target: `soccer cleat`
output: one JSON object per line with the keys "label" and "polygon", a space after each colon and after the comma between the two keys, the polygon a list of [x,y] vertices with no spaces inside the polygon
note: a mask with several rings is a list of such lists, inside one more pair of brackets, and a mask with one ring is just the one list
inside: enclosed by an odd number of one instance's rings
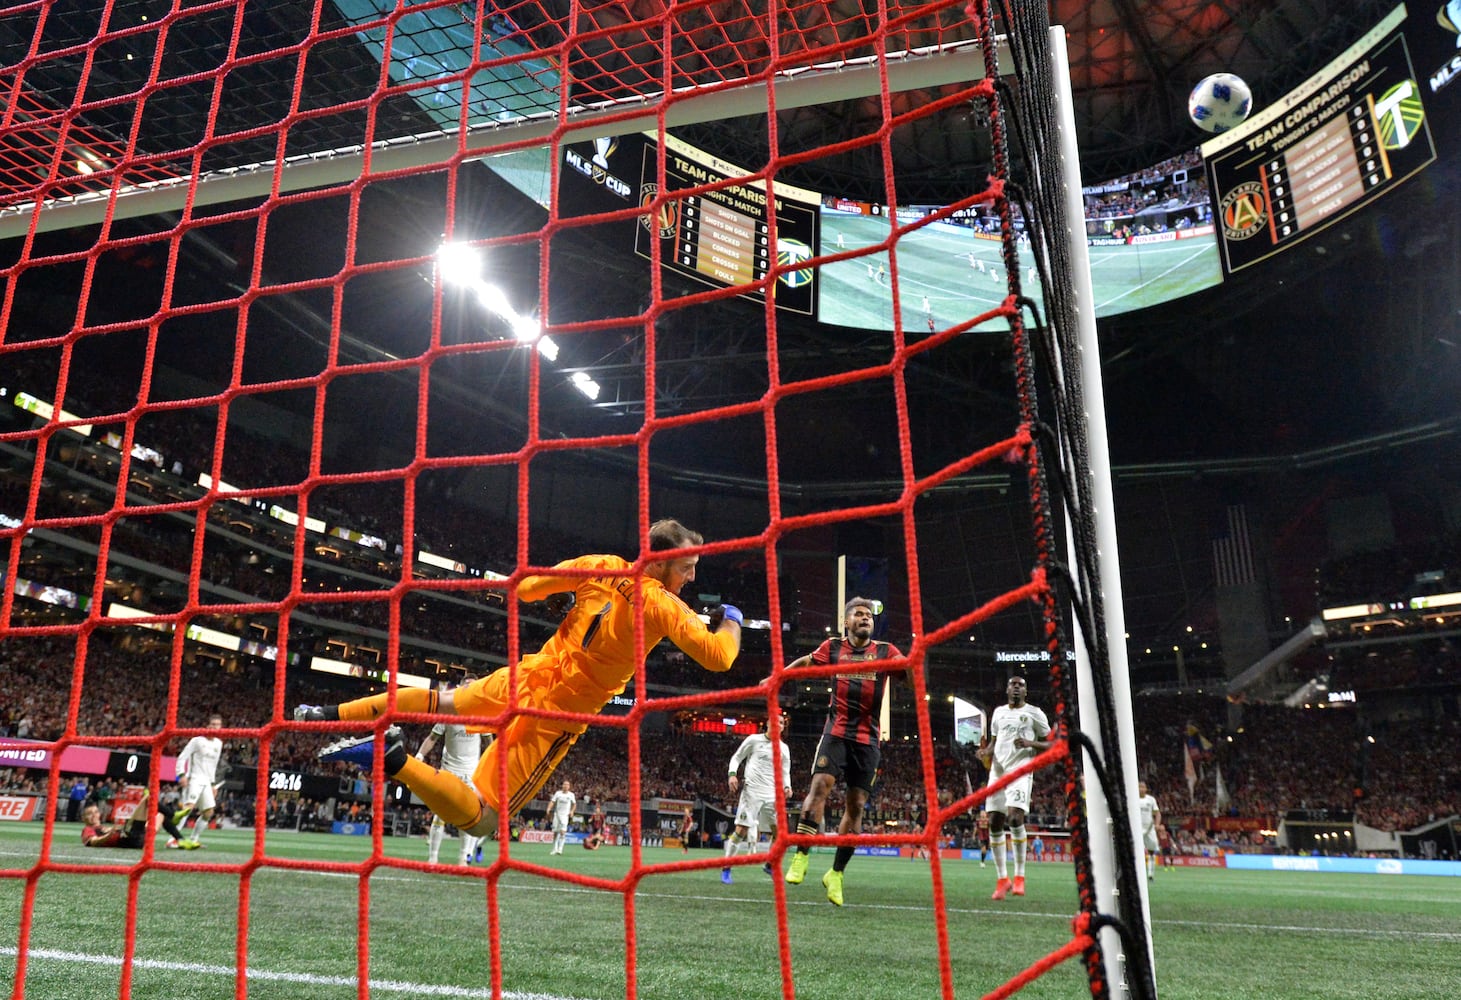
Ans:
{"label": "soccer cleat", "polygon": [[776,872],[771,863],[768,862],[762,865],[762,869],[765,874],[770,877],[774,877]]}
{"label": "soccer cleat", "polygon": [[1011,891],[1014,896],[1025,896],[1025,880],[1024,876],[1015,876],[1012,881],[1012,887]]}
{"label": "soccer cleat", "polygon": [[[317,753],[317,759],[323,762],[343,762],[352,764],[364,770],[371,770],[376,748],[376,737],[372,736],[343,739],[331,744]],[[393,725],[384,732],[386,773],[394,774],[404,766],[406,754],[402,729]]]}
{"label": "soccer cleat", "polygon": [[181,824],[192,811],[192,806],[186,806],[174,812],[171,818],[171,821],[174,826]]}
{"label": "soccer cleat", "polygon": [[991,896],[991,900],[1003,900],[1012,887],[1011,881],[1007,878],[999,878],[994,891]]}
{"label": "soccer cleat", "polygon": [[785,883],[794,885],[803,883],[809,863],[809,854],[798,851],[793,854],[792,860],[785,876]]}
{"label": "soccer cleat", "polygon": [[721,877],[720,879],[723,884],[729,885],[733,883],[732,874],[729,867],[721,869]]}
{"label": "soccer cleat", "polygon": [[179,849],[181,846],[180,842],[175,838],[170,838],[164,846],[168,849]]}
{"label": "soccer cleat", "polygon": [[826,891],[828,901],[839,907],[843,905],[843,873],[834,869],[829,869],[822,878],[822,883]]}
{"label": "soccer cleat", "polygon": [[194,850],[201,849],[204,847],[200,842],[191,840],[183,840],[178,843],[178,848],[185,850]]}

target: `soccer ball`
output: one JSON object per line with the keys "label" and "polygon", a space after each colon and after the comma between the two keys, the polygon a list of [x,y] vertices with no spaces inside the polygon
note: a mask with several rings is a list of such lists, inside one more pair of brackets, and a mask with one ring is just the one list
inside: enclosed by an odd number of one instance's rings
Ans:
{"label": "soccer ball", "polygon": [[1246,82],[1239,77],[1229,73],[1217,73],[1204,78],[1193,88],[1188,101],[1189,116],[1197,126],[1210,133],[1221,133],[1234,128],[1246,119],[1252,107],[1252,93]]}

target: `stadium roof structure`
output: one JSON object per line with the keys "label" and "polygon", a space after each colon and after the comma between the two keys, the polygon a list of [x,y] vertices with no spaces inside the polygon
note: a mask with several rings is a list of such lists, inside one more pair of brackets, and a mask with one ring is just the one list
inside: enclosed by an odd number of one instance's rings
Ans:
{"label": "stadium roof structure", "polygon": [[[1461,426],[1461,296],[1455,281],[1461,165],[1442,159],[1415,182],[1269,265],[1183,300],[1102,321],[1103,365],[1117,479],[1266,474],[1452,438]],[[45,48],[76,53],[25,66],[27,106],[74,93],[82,62],[90,56],[89,109],[79,122],[94,156],[134,141],[155,174],[235,170],[279,156],[277,133],[262,128],[294,113],[283,155],[304,158],[360,143],[369,110],[376,141],[407,140],[443,128],[443,111],[400,90],[368,103],[381,78],[380,40],[351,26],[394,4],[356,0],[253,3],[177,18],[169,30],[164,63],[174,79],[199,74],[195,83],[156,90],[135,122],[132,100],[151,65],[156,32],[127,33],[126,25],[169,15],[167,0],[115,0],[107,43],[96,50],[97,3],[62,0],[45,17]],[[1243,75],[1262,101],[1299,83],[1395,6],[1383,0],[1053,0],[1051,22],[1067,27],[1082,173],[1087,182],[1138,170],[1190,149],[1202,138],[1185,116],[1186,94],[1194,81],[1219,69]],[[729,300],[663,315],[659,323],[657,406],[662,414],[753,399],[764,389],[765,365],[744,303]],[[965,453],[984,427],[1008,427],[1013,411],[1007,353],[972,338],[956,356],[910,367],[911,419],[932,461]],[[898,476],[895,424],[850,393],[835,410],[792,397],[780,412],[799,432],[780,440],[783,480],[796,489],[844,491],[849,481]],[[544,386],[546,423],[565,437],[622,429],[642,406],[643,343],[622,329],[579,332],[561,384]],[[987,131],[973,107],[958,107],[893,131],[892,148],[903,204],[948,202],[982,186],[990,170]],[[555,323],[573,323],[576,304],[588,315],[631,315],[645,307],[644,263],[567,232],[554,276]],[[357,260],[399,258],[407,245],[426,257],[441,234],[419,221],[441,216],[442,178],[420,177],[372,185],[364,197]],[[381,283],[344,317],[341,350],[360,361],[412,355],[429,318],[400,278]],[[882,363],[886,335],[783,317],[779,331],[784,379]],[[263,260],[275,283],[332,272],[341,251],[316,235],[345,227],[344,199],[330,197],[273,215],[270,234],[292,252]],[[432,391],[508,428],[522,422],[526,360],[442,367]],[[261,300],[279,334],[260,355],[278,376],[310,370],[329,331],[328,292]],[[716,482],[765,477],[765,446],[733,426],[682,435],[657,456],[666,467],[694,475],[713,453]],[[551,43],[552,21],[572,8],[607,19],[627,6],[610,0],[527,0],[497,4],[483,44],[505,54],[533,41]],[[776,120],[781,151],[818,147],[880,120],[881,110],[862,98],[786,109]],[[246,272],[250,226],[219,224],[188,232],[179,282],[237,283]],[[542,225],[542,210],[483,166],[460,174],[459,204],[491,220],[496,233],[527,233]],[[782,180],[851,198],[883,199],[875,147],[789,167]],[[642,88],[653,51],[632,47],[583,51],[572,75],[607,100]],[[474,116],[534,114],[558,70],[546,63],[519,75],[473,81]],[[763,117],[684,126],[677,135],[731,163],[764,162],[768,138]],[[456,66],[464,13],[411,29],[417,79]],[[861,0],[822,0],[786,6],[819,13],[804,39],[855,32],[868,14]],[[37,13],[0,16],[0,65],[19,66],[34,43]],[[415,389],[391,396],[372,383],[358,400],[388,424],[411,428]],[[492,265],[503,285],[537,288],[536,250],[501,253]],[[236,54],[212,134],[232,137],[190,154],[209,135],[206,114],[220,51]],[[194,365],[226,364],[212,331],[201,327],[172,348]],[[99,262],[98,281],[114,280],[121,300],[151,251],[139,247],[127,258]],[[317,15],[327,40],[298,61],[252,58],[298,42]],[[941,8],[935,42],[954,45],[970,37],[961,3]],[[595,406],[575,395],[568,378],[580,371],[610,389]],[[66,233],[54,233],[43,246],[65,245]],[[1007,487],[996,472],[982,487]],[[905,0],[889,9],[934,7]]]}
{"label": "stadium roof structure", "polygon": [[[1436,164],[1424,192],[1407,192],[1260,276],[1103,324],[1117,461],[1123,464],[1295,455],[1436,422],[1439,387],[1404,377],[1454,338],[1455,308],[1428,308],[1428,250],[1457,245],[1455,212],[1437,215],[1429,207],[1457,186],[1455,164]],[[72,91],[89,52],[88,110],[76,124],[98,156],[133,140],[152,176],[240,169],[278,156],[278,134],[263,127],[290,116],[297,70],[301,89],[283,155],[299,159],[359,144],[369,109],[377,143],[430,134],[443,126],[460,93],[396,89],[377,102],[366,101],[381,79],[380,34],[350,28],[395,7],[381,0],[257,3],[176,18],[169,26],[163,69],[173,80],[198,73],[196,82],[154,90],[134,123],[133,101],[107,99],[143,88],[156,33],[126,33],[127,25],[166,16],[172,5],[152,0],[113,3],[106,45],[87,47],[99,29],[96,4],[62,1],[45,17],[44,48],[76,53],[27,65],[22,95],[30,105]],[[1088,182],[1143,168],[1190,149],[1202,137],[1185,118],[1185,96],[1193,81],[1215,70],[1233,71],[1248,80],[1261,101],[1298,83],[1394,5],[1380,0],[1169,0],[1157,3],[1056,1],[1051,20],[1067,29],[1083,177]],[[692,397],[704,407],[757,392],[761,366],[748,356],[744,309],[732,303],[664,320],[662,409]],[[987,134],[974,107],[960,106],[894,130],[892,143],[902,204],[946,203],[981,187],[990,171]],[[1008,416],[1005,360],[972,342],[960,363],[917,371],[918,391],[930,399],[927,433],[963,447],[960,429]],[[392,67],[392,84],[453,72],[472,40],[471,3],[432,8],[430,18],[400,19],[394,46],[413,55]],[[788,154],[861,132],[882,113],[865,98],[784,109],[776,120],[780,151]],[[501,71],[474,80],[470,104],[475,122],[541,112],[558,77],[553,65],[530,62],[513,78]],[[589,43],[569,68],[583,99],[621,97],[648,87],[654,46],[595,50]],[[787,167],[782,180],[846,198],[882,200],[880,151],[874,146]],[[481,58],[551,42],[568,0],[521,0],[497,5],[483,32]],[[610,332],[578,353],[574,367],[607,388],[598,415],[633,412],[640,355],[632,339]],[[852,365],[883,350],[882,335],[788,320],[781,339],[790,378],[833,353]],[[573,283],[591,289],[595,309],[616,294],[630,313],[641,305],[643,264],[569,238],[564,250],[604,280]],[[768,140],[764,116],[679,128],[680,137],[729,162],[764,162]],[[851,0],[793,4],[803,46],[865,30],[863,4]],[[428,181],[372,186],[372,218],[418,215],[441,191]],[[809,414],[806,453],[791,459],[812,480],[819,458],[842,464],[862,458],[829,438],[849,437],[845,423],[831,423],[820,436]],[[891,12],[936,8],[935,28],[908,41],[956,45],[970,36],[963,7],[890,3]],[[515,197],[485,175],[474,198],[491,204],[499,232],[540,224],[530,205],[501,211]],[[33,44],[37,13],[0,17],[0,63],[18,65]],[[205,112],[215,80],[208,73],[231,45],[235,54],[211,134]],[[318,8],[320,42],[298,60],[251,58],[306,37]],[[1419,299],[1402,338],[1383,311],[1414,285]],[[229,267],[222,228],[215,238],[198,233],[199,259]],[[363,322],[349,333],[362,349],[395,347]],[[707,59],[684,69],[689,80],[715,83],[727,76]],[[300,231],[338,223],[338,204],[324,203]],[[891,456],[886,425],[857,428],[882,455]],[[1390,329],[1379,357],[1358,341],[1380,324]],[[534,283],[536,260],[525,256],[500,266]],[[620,5],[586,0],[582,16],[607,20]],[[421,236],[404,223],[385,231],[403,242]],[[898,95],[913,103],[937,97],[936,90]],[[191,150],[209,134],[229,141],[205,143],[195,163]],[[570,306],[553,322],[573,322]]]}

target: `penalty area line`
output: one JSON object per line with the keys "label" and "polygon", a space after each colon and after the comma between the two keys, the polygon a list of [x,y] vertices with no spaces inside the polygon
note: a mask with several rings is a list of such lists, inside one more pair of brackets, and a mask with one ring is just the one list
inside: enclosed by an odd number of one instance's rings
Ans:
{"label": "penalty area line", "polygon": [[[414,983],[382,979],[371,979],[368,984],[371,991],[399,993],[415,996],[447,997],[491,1000],[491,988],[476,988],[436,984]],[[357,976],[326,976],[314,974],[274,971],[250,967],[247,971],[247,980],[262,982],[284,982],[323,986],[358,986]],[[236,971],[226,966],[145,959],[133,959],[132,968],[234,978]],[[121,967],[123,960],[120,956],[90,954],[78,952],[31,948],[27,953],[29,960]],[[501,996],[506,1000],[573,1000],[556,994],[504,991]],[[0,955],[14,958],[18,953],[18,948],[0,945]]]}

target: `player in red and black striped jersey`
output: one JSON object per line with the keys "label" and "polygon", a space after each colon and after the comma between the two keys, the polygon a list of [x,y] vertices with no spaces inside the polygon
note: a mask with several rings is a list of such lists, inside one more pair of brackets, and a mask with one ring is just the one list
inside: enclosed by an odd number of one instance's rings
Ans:
{"label": "player in red and black striped jersey", "polygon": [[[797,833],[809,836],[819,833],[828,795],[840,779],[846,783],[846,806],[838,828],[839,835],[861,833],[864,807],[875,788],[880,764],[878,717],[881,676],[888,668],[879,669],[878,662],[903,656],[892,644],[872,640],[875,622],[874,601],[856,596],[843,607],[843,637],[825,640],[815,651],[792,662],[788,668],[835,663],[853,665],[849,671],[835,676],[824,732],[814,758],[811,787],[802,807]],[[854,848],[839,845],[831,868],[822,878],[830,902],[842,906],[842,877]],[[797,847],[784,880],[797,885],[804,880],[809,861],[809,846]]]}

